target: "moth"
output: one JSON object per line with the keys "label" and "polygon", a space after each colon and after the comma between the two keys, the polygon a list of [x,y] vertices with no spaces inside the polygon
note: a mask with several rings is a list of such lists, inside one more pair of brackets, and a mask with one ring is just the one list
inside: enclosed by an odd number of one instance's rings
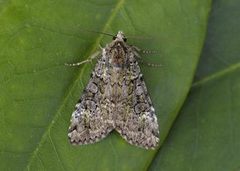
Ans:
{"label": "moth", "polygon": [[158,146],[159,138],[159,128],[154,108],[149,95],[138,64],[139,52],[140,51],[137,47],[126,44],[127,39],[122,31],[119,31],[113,38],[112,42],[106,45],[100,53],[94,54],[99,58],[94,69],[91,74],[91,77],[80,99],[76,105],[76,110],[72,113],[71,122],[68,135],[70,142],[77,145],[90,144],[97,142],[101,140],[108,135],[111,131],[115,130],[129,143],[147,149],[153,149]]}

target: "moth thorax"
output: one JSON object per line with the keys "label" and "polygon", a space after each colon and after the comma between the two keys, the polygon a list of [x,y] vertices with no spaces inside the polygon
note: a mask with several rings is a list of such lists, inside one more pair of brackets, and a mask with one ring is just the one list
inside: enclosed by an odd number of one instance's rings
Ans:
{"label": "moth thorax", "polygon": [[112,52],[111,57],[112,57],[111,61],[113,66],[118,67],[123,67],[125,65],[126,61],[126,53],[124,48],[121,43],[117,43],[119,44],[116,44],[113,48],[111,52]]}

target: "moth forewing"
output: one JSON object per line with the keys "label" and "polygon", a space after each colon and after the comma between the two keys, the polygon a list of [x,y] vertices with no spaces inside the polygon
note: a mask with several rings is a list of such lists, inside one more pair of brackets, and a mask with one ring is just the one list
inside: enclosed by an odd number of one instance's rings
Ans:
{"label": "moth forewing", "polygon": [[136,57],[138,54],[135,47],[127,44],[123,32],[119,31],[112,42],[106,45],[102,50],[101,56],[97,62],[95,67],[91,75],[89,82],[76,106],[76,109],[72,115],[68,136],[72,144],[87,144],[94,143],[104,138],[114,129],[126,140],[131,144],[148,149],[157,147],[159,140],[159,129],[156,115],[142,75]]}

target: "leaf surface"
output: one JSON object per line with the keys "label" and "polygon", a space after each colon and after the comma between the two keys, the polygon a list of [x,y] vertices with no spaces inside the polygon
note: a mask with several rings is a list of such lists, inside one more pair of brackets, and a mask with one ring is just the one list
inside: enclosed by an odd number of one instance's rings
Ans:
{"label": "leaf surface", "polygon": [[161,68],[151,68],[141,64],[142,70],[149,93],[156,109],[160,126],[162,144],[189,90],[204,39],[208,14],[210,7],[210,0],[179,1],[155,0],[150,2],[142,0],[138,1],[111,0],[95,1],[75,1],[71,0],[47,1],[41,0],[37,1],[13,0],[11,1],[3,1],[0,8],[0,44],[1,48],[0,57],[0,138],[0,170],[112,170],[146,170],[152,161],[157,151],[145,150],[129,145],[115,132],[99,143],[92,145],[74,147],[68,141],[67,134],[70,117],[76,103],[89,79],[90,73],[94,66],[90,64],[83,65],[77,68],[64,67],[64,63],[78,62],[85,59],[98,49],[100,43],[103,47],[111,38],[85,31],[89,30],[115,33],[119,30],[123,30],[128,37],[129,44],[135,45],[144,50],[157,50],[157,54],[143,55],[143,59],[148,62],[162,64]]}
{"label": "leaf surface", "polygon": [[192,87],[190,95],[187,99],[167,139],[153,163],[150,170],[158,170],[171,171],[175,170],[182,171],[190,170],[199,171],[204,171],[209,170],[213,171],[240,170],[239,160],[240,152],[240,138],[239,134],[240,126],[240,99],[240,58],[239,53],[240,35],[240,2],[236,0],[226,1],[219,1],[214,1],[212,12],[209,19],[209,27],[206,41],[196,76],[196,80]]}

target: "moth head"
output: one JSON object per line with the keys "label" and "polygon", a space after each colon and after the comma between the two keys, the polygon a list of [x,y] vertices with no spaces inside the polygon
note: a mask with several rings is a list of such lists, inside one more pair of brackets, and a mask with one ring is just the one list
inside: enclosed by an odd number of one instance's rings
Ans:
{"label": "moth head", "polygon": [[113,40],[121,41],[126,42],[127,40],[127,39],[122,31],[118,31],[118,32],[114,37],[113,35]]}

